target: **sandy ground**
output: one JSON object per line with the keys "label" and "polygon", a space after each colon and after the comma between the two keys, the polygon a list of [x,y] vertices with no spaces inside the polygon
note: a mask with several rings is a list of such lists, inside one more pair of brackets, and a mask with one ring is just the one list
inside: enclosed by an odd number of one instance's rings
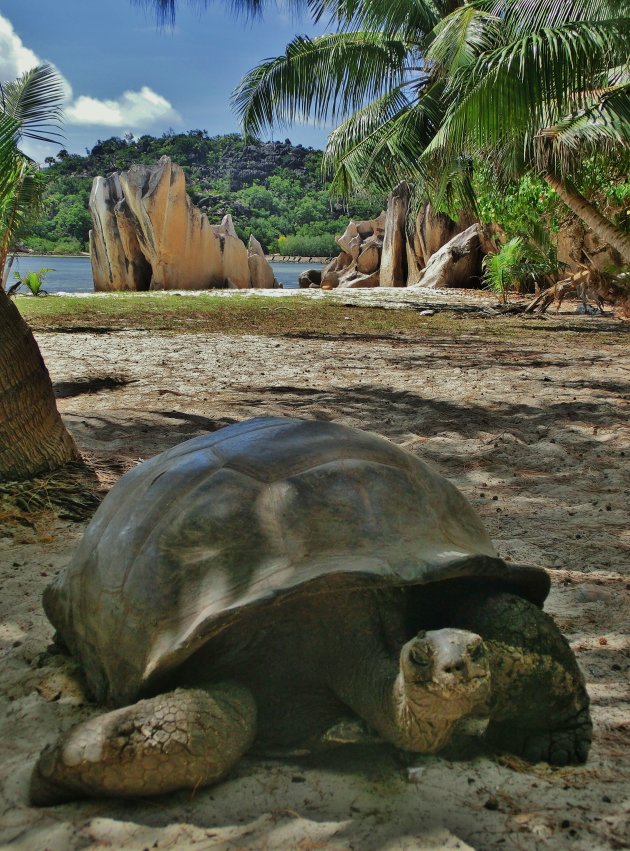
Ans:
{"label": "sandy ground", "polygon": [[[41,589],[67,562],[84,526],[66,521],[51,522],[35,529],[0,528],[0,564],[3,590],[0,629],[3,663],[0,673],[2,780],[0,847],[28,849],[152,848],[389,850],[442,848],[511,849],[601,849],[630,847],[629,634],[630,357],[626,337],[609,346],[591,347],[588,332],[561,339],[550,332],[518,343],[475,339],[474,322],[457,342],[390,335],[375,339],[274,338],[160,334],[140,332],[39,334],[39,343],[57,388],[60,409],[83,450],[113,475],[177,442],[260,413],[322,418],[377,431],[424,458],[459,486],[479,510],[502,556],[547,565],[554,581],[548,607],[571,642],[587,678],[595,726],[594,743],[588,765],[559,770],[491,757],[472,748],[467,758],[415,757],[409,765],[388,748],[344,749],[318,760],[285,762],[244,760],[228,781],[214,788],[134,803],[91,801],[38,810],[26,805],[27,780],[36,754],[62,730],[96,711],[86,701],[68,663],[45,652],[53,634],[40,609]],[[99,381],[113,376],[121,380],[116,387],[98,391]]]}

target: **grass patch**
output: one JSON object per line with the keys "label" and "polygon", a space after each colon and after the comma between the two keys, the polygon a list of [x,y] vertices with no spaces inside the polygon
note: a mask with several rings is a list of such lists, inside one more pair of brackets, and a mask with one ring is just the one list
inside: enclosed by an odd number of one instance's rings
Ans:
{"label": "grass patch", "polygon": [[432,316],[421,316],[417,310],[345,306],[336,301],[295,296],[287,298],[271,298],[244,296],[190,296],[162,295],[156,297],[119,293],[106,296],[74,298],[70,297],[16,298],[16,304],[35,331],[105,333],[128,330],[186,333],[254,334],[269,336],[398,338],[471,337],[541,341],[542,332],[554,331],[554,338],[565,335],[574,340],[579,336],[591,346],[618,343],[622,334],[627,341],[628,325],[581,317],[556,319],[525,320],[518,317],[487,318],[479,314],[464,314],[441,310]]}

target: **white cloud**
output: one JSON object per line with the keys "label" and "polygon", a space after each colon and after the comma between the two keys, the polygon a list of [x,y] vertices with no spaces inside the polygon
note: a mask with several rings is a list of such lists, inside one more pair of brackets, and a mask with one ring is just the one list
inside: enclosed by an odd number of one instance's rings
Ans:
{"label": "white cloud", "polygon": [[[159,121],[180,122],[180,117],[169,101],[147,86],[143,86],[139,91],[126,91],[114,99],[97,99],[88,95],[81,95],[74,99],[71,85],[59,71],[66,93],[65,116],[67,123],[75,125],[95,125],[136,130],[141,130]],[[8,19],[0,14],[0,82],[14,79],[43,61],[34,51],[26,47]]]}
{"label": "white cloud", "polygon": [[14,30],[10,21],[0,14],[0,80],[5,81],[14,79],[41,62],[34,52],[25,46],[20,38]]}
{"label": "white cloud", "polygon": [[127,91],[115,100],[101,100],[88,96],[82,95],[68,105],[65,110],[66,121],[72,124],[101,125],[120,128],[125,127],[142,128],[162,120],[180,121],[180,117],[168,100],[155,92],[147,86],[143,86],[140,91]]}
{"label": "white cloud", "polygon": [[[26,47],[19,36],[15,31],[11,22],[0,14],[0,82],[13,80],[44,61],[35,54],[30,48]],[[72,97],[72,88],[69,82],[57,69],[68,100]]]}

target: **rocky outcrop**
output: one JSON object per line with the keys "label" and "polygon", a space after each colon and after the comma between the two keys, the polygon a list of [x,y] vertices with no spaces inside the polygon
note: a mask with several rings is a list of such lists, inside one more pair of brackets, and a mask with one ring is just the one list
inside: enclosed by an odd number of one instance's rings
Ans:
{"label": "rocky outcrop", "polygon": [[251,285],[251,287],[258,289],[273,288],[278,287],[278,283],[274,275],[273,270],[267,260],[261,245],[255,237],[251,234],[248,245],[248,263]]}
{"label": "rocky outcrop", "polygon": [[394,286],[401,287],[407,285],[407,249],[406,226],[409,204],[409,186],[405,183],[401,183],[389,194],[386,214],[380,270],[380,286]]}
{"label": "rocky outcrop", "polygon": [[382,212],[377,219],[356,222],[350,221],[344,233],[336,240],[342,250],[338,256],[321,272],[321,289],[370,287],[379,286],[379,272],[385,227],[386,213]]}
{"label": "rocky outcrop", "polygon": [[475,223],[462,232],[457,234],[430,257],[428,262],[415,285],[426,288],[465,287],[470,287],[473,280],[477,284],[481,269],[482,252],[481,247],[482,234],[479,224]]}
{"label": "rocky outcrop", "polygon": [[316,288],[320,286],[322,281],[322,270],[318,269],[308,269],[299,274],[298,281],[299,288]]}
{"label": "rocky outcrop", "polygon": [[[212,226],[206,215],[192,203],[185,190],[185,177],[182,169],[167,157],[162,157],[156,166],[137,165],[125,172],[95,178],[90,199],[90,209],[94,226],[90,236],[91,259],[95,290],[191,290],[224,287],[243,289],[253,285],[247,248],[237,235],[230,216],[225,216],[220,225]],[[257,282],[271,279],[263,264],[268,265],[263,255],[262,262],[254,260]]]}
{"label": "rocky outcrop", "polygon": [[[337,240],[342,252],[322,270],[321,289],[372,287],[401,287],[417,285],[431,288],[476,286],[481,273],[481,257],[488,249],[485,238],[478,224],[471,227],[471,221],[462,216],[457,223],[444,214],[433,212],[428,202],[423,203],[410,224],[410,191],[407,184],[402,183],[389,194],[387,209],[375,220],[360,222],[351,221],[344,233]],[[305,280],[302,286],[314,285]]]}
{"label": "rocky outcrop", "polygon": [[93,227],[89,235],[90,253],[94,286],[95,290],[148,290],[151,282],[151,267],[141,250],[135,227],[122,214],[116,215],[116,210],[124,201],[119,174],[114,174],[107,178],[99,177],[94,179],[89,202],[89,207],[92,214]]}

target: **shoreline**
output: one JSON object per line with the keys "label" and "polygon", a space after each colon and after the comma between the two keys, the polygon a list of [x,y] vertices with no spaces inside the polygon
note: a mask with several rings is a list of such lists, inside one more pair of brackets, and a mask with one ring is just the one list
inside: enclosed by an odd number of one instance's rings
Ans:
{"label": "shoreline", "polygon": [[78,254],[56,254],[50,253],[46,254],[33,252],[34,253],[26,252],[15,252],[14,256],[19,259],[20,258],[73,258],[90,259],[90,254],[85,252]]}
{"label": "shoreline", "polygon": [[[268,254],[264,257],[270,262],[305,263],[316,263],[324,265],[330,262],[334,258],[330,257],[306,256],[284,256],[277,254]],[[46,254],[33,252],[16,252],[14,256],[18,258],[82,258],[90,259],[90,254],[86,252],[75,254],[62,254],[50,253]]]}

